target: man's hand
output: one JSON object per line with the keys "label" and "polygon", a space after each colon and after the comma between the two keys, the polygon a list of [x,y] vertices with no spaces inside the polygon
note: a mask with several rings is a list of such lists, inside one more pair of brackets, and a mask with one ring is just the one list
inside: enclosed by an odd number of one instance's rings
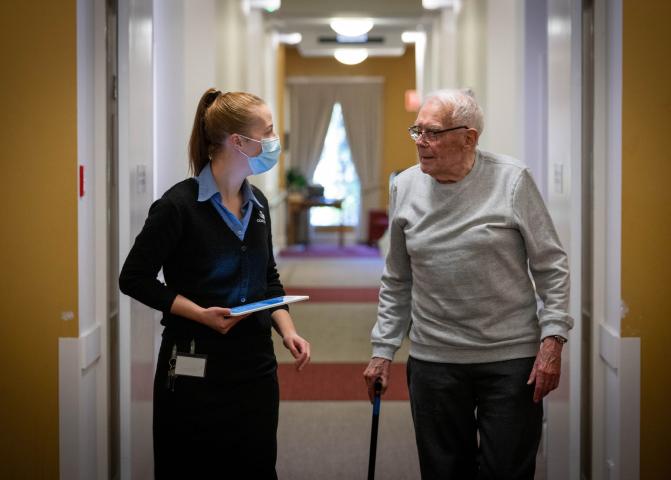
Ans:
{"label": "man's hand", "polygon": [[551,337],[546,337],[542,342],[529,378],[527,384],[529,385],[535,382],[533,401],[537,403],[550,392],[558,387],[560,378],[561,362],[561,354],[563,346],[560,342]]}
{"label": "man's hand", "polygon": [[377,357],[373,357],[364,372],[364,378],[367,386],[368,394],[370,401],[373,402],[374,394],[374,387],[375,381],[379,378],[382,384],[382,395],[386,392],[389,379],[389,367],[391,363],[391,360]]}

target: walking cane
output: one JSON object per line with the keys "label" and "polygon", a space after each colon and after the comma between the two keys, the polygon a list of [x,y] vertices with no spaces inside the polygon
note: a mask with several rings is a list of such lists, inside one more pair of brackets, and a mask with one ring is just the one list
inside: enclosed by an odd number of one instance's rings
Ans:
{"label": "walking cane", "polygon": [[375,474],[376,451],[377,445],[378,428],[380,408],[382,383],[378,377],[374,384],[374,395],[372,419],[371,438],[368,471],[368,480],[374,480]]}

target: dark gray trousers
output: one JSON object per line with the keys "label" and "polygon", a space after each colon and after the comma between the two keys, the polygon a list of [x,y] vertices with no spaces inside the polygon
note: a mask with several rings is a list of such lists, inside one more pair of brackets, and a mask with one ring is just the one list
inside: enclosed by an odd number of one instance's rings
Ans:
{"label": "dark gray trousers", "polygon": [[533,385],[526,385],[535,358],[527,358],[480,364],[451,364],[427,362],[411,358],[407,362],[407,371],[410,399],[420,463],[422,480],[525,480],[534,478],[536,456],[542,429],[542,402],[533,403]]}

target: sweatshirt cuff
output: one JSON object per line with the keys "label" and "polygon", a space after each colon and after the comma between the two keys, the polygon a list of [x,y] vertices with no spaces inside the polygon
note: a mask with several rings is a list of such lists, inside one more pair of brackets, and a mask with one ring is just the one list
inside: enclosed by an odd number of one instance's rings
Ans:
{"label": "sweatshirt cuff", "polygon": [[557,335],[562,337],[568,340],[569,336],[569,328],[565,324],[557,322],[552,322],[541,326],[541,342],[544,338]]}
{"label": "sweatshirt cuff", "polygon": [[372,357],[376,357],[383,358],[388,360],[392,360],[398,347],[391,345],[385,344],[373,343],[373,350]]}

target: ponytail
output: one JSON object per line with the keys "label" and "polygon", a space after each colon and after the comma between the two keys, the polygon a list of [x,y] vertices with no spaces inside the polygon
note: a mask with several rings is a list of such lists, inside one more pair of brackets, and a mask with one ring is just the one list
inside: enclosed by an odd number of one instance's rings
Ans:
{"label": "ponytail", "polygon": [[209,88],[202,96],[198,104],[195,116],[191,135],[189,143],[189,165],[191,173],[195,175],[199,174],[209,161],[211,153],[210,149],[213,143],[208,136],[206,126],[206,114],[208,109],[221,94],[221,92],[213,88]]}
{"label": "ponytail", "polygon": [[233,133],[246,134],[250,125],[256,118],[257,113],[256,108],[264,104],[263,100],[255,95],[244,92],[228,92],[224,94],[218,90],[210,88],[202,96],[198,104],[189,143],[189,165],[192,175],[199,175],[201,171],[208,163],[213,155],[221,148],[229,134]]}

